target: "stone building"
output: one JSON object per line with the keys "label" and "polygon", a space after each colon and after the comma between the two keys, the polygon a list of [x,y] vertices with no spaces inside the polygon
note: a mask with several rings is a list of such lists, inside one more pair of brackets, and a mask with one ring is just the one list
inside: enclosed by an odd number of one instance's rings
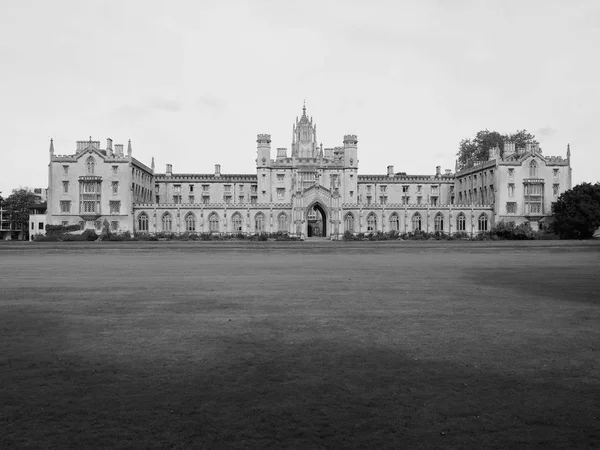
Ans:
{"label": "stone building", "polygon": [[326,148],[318,143],[316,125],[303,107],[302,116],[294,122],[290,149],[277,148],[273,159],[270,134],[257,134],[256,174],[226,174],[217,164],[213,173],[178,173],[167,163],[165,173],[155,173],[153,160],[149,167],[132,157],[131,141],[124,156],[122,144],[113,146],[109,138],[105,149],[101,149],[99,141],[79,141],[74,155],[56,156],[51,141],[48,200],[48,224],[81,224],[82,228],[100,228],[106,220],[114,231],[182,233],[186,232],[237,233],[284,232],[296,235],[338,238],[346,231],[362,233],[414,230],[476,233],[488,230],[496,220],[528,221],[537,222],[551,214],[551,202],[562,192],[571,187],[570,149],[566,159],[543,156],[538,146],[515,150],[513,143],[506,143],[503,158],[498,148],[492,151],[489,160],[453,173],[438,166],[433,174],[408,175],[389,166],[385,174],[363,175],[358,173],[358,140],[356,135],[345,135],[341,146]]}

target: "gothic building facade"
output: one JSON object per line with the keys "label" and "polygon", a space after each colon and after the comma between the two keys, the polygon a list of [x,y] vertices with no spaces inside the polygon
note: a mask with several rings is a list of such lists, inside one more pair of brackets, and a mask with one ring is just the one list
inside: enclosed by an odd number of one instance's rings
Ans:
{"label": "gothic building facade", "polygon": [[257,134],[256,174],[225,174],[217,164],[213,173],[176,173],[168,163],[165,173],[155,173],[154,161],[148,166],[133,158],[130,141],[125,155],[122,144],[113,146],[111,139],[102,150],[99,141],[78,141],[75,154],[56,156],[52,140],[50,147],[48,203],[48,223],[100,229],[107,222],[112,230],[151,233],[241,233],[282,232],[309,237],[320,236],[337,239],[346,231],[361,233],[416,230],[474,234],[488,230],[498,220],[537,223],[551,214],[551,204],[563,191],[571,188],[570,148],[566,158],[544,156],[537,145],[519,149],[507,141],[502,157],[498,148],[492,150],[488,161],[482,161],[467,169],[442,171],[438,165],[434,174],[410,175],[394,172],[393,166],[387,166],[387,174],[365,175],[358,172],[358,140],[356,135],[345,135],[341,146],[325,149],[317,140],[317,128],[303,107],[302,117],[296,119],[289,155],[287,148],[277,148],[273,159],[270,134]]}

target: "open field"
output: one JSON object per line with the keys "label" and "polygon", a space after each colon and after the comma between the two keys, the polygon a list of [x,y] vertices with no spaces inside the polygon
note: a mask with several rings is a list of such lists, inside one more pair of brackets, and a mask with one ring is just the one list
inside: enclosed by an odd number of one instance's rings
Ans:
{"label": "open field", "polygon": [[490,243],[431,242],[151,243],[0,243],[0,447],[5,448],[477,448],[600,448],[600,243],[537,241]]}

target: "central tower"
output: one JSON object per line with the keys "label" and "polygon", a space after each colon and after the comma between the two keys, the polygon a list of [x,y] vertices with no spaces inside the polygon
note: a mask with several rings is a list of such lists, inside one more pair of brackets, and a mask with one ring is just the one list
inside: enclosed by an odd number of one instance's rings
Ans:
{"label": "central tower", "polygon": [[310,120],[306,114],[305,102],[302,109],[303,113],[299,120],[296,116],[296,122],[293,127],[293,139],[291,147],[293,157],[306,158],[317,158],[317,149],[316,124],[313,125],[312,116]]}

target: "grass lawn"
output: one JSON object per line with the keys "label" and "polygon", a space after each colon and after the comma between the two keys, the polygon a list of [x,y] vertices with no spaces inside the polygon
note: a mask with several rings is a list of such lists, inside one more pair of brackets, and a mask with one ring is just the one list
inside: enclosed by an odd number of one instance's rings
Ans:
{"label": "grass lawn", "polygon": [[308,242],[174,243],[0,243],[0,448],[509,448],[600,448],[600,244],[545,241],[508,243]]}

